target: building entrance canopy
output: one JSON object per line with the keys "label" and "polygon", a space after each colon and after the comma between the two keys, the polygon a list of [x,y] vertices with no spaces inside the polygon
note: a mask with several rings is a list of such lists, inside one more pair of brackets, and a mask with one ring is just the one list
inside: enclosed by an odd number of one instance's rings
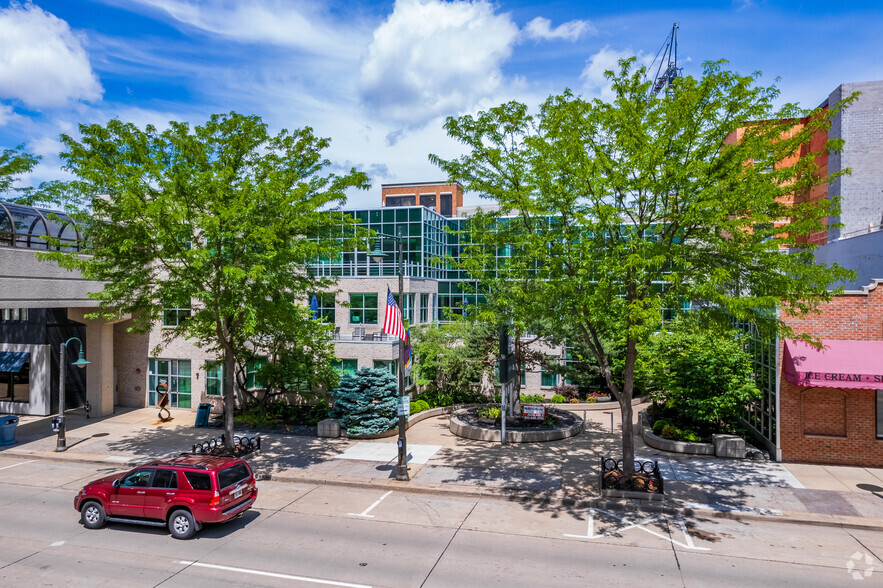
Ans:
{"label": "building entrance canopy", "polygon": [[817,387],[846,388],[883,389],[883,341],[866,341],[822,340],[823,350],[818,350],[801,341],[785,340],[783,367],[785,374],[785,379],[795,385]]}

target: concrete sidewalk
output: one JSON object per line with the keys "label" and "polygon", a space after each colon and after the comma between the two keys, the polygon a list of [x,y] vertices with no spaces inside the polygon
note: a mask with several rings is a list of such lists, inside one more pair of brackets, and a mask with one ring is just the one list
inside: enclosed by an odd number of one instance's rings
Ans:
{"label": "concrete sidewalk", "polygon": [[[691,513],[704,516],[771,520],[883,530],[883,469],[805,465],[719,459],[666,453],[647,447],[636,437],[637,458],[658,460],[665,483],[666,499],[659,502],[600,499],[598,482],[601,456],[618,454],[620,445],[618,411],[614,411],[614,429],[611,433],[611,413],[594,412],[587,415],[586,431],[570,439],[544,443],[504,445],[458,438],[448,431],[448,416],[430,417],[407,430],[410,482],[395,481],[396,437],[369,441],[309,437],[280,434],[262,434],[262,451],[247,458],[261,478],[274,480],[401,489],[411,491],[494,497],[573,506],[621,507]],[[161,424],[154,408],[118,411],[113,417],[87,419],[80,411],[67,414],[67,452],[55,452],[56,436],[50,429],[49,417],[21,417],[14,445],[0,447],[0,457],[57,459],[119,465],[120,469],[162,456],[189,451],[194,444],[221,434],[220,429],[194,427],[195,412],[172,411],[173,421]]]}

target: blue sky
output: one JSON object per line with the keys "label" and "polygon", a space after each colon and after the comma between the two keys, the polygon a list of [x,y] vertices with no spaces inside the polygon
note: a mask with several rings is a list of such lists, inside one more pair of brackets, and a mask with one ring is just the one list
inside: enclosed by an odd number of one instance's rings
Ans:
{"label": "blue sky", "polygon": [[[475,112],[515,98],[534,108],[548,95],[569,88],[586,96],[604,96],[602,72],[627,54],[650,61],[675,23],[679,23],[679,58],[685,74],[697,74],[702,61],[724,58],[740,73],[763,72],[762,83],[779,85],[782,100],[814,108],[840,83],[883,80],[883,10],[879,2],[849,2],[741,0],[663,2],[657,1],[523,0],[405,0],[374,2],[363,0],[36,0],[32,2],[0,0],[0,148],[21,144],[44,160],[23,182],[27,184],[64,177],[58,158],[60,132],[75,134],[79,123],[104,123],[111,118],[163,127],[170,119],[202,123],[212,113],[232,111],[260,115],[274,130],[310,126],[333,142],[326,156],[343,170],[353,166],[368,172],[374,186],[370,192],[351,194],[349,206],[378,206],[381,183],[438,180],[443,174],[426,160],[429,153],[456,156],[460,148],[441,129],[445,116]],[[475,195],[467,195],[467,203],[478,203]]]}

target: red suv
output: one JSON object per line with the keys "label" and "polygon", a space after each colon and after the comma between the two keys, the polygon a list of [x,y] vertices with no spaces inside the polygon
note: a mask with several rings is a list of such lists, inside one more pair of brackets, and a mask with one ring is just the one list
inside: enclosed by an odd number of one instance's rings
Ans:
{"label": "red suv", "polygon": [[147,463],[124,474],[110,476],[91,482],[79,491],[74,501],[74,508],[81,512],[81,519],[85,527],[91,529],[101,528],[107,522],[121,522],[168,527],[172,535],[179,539],[187,539],[199,530],[203,523],[224,522],[242,514],[254,504],[257,494],[254,474],[245,461],[239,458],[184,454],[174,458]]}

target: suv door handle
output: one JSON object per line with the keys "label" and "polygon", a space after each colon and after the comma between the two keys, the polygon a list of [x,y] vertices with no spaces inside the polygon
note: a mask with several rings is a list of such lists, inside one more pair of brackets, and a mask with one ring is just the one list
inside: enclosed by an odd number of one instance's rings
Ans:
{"label": "suv door handle", "polygon": [[143,491],[137,491],[137,494],[144,494],[147,492]]}
{"label": "suv door handle", "polygon": [[166,495],[171,496],[173,496],[177,493],[175,492],[167,492]]}

